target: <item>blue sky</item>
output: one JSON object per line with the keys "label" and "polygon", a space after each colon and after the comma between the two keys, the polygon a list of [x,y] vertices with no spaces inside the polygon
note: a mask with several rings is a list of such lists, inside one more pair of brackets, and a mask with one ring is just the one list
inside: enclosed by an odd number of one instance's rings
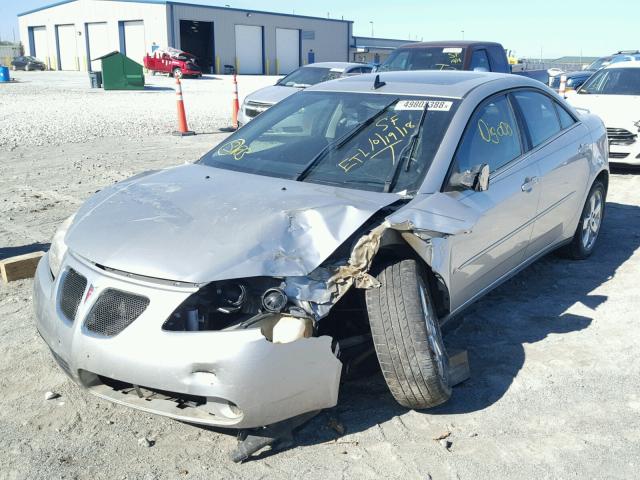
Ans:
{"label": "blue sky", "polygon": [[[465,39],[489,40],[498,41],[521,56],[539,57],[552,58],[569,55],[600,56],[622,49],[640,48],[640,35],[637,27],[640,16],[640,0],[610,0],[606,2],[591,0],[538,0],[534,2],[513,0],[372,0],[364,2],[340,0],[307,1],[285,0],[260,1],[256,0],[228,0],[220,2],[201,0],[191,0],[186,3],[198,3],[236,7],[317,16],[349,19],[354,21],[354,35],[370,35],[372,21],[375,36],[406,39],[461,39],[463,29]],[[56,0],[0,0],[0,35],[2,39],[12,39],[13,31],[18,36],[17,13],[49,4]]]}

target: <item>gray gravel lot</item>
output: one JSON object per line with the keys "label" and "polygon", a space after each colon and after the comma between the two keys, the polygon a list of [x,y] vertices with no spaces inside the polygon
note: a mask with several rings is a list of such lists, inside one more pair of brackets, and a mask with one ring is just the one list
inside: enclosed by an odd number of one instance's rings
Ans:
{"label": "gray gravel lot", "polygon": [[[120,136],[131,138],[147,138],[160,134],[171,133],[176,127],[176,109],[175,80],[163,75],[146,75],[147,88],[143,91],[107,91],[89,88],[89,80],[86,72],[10,72],[17,79],[15,83],[0,85],[0,147],[12,149],[20,145],[63,145],[67,143],[80,143],[97,138]],[[200,132],[211,132],[230,124],[233,86],[231,76],[204,75],[202,79],[185,79],[181,82],[189,127]],[[241,103],[245,95],[263,86],[274,84],[280,76],[239,76],[239,94]]]}
{"label": "gray gravel lot", "polygon": [[[612,176],[606,215],[597,250],[589,261],[571,262],[550,254],[492,293],[452,326],[444,338],[450,347],[468,348],[473,378],[455,388],[451,402],[430,412],[407,411],[394,402],[379,373],[343,384],[338,406],[317,416],[299,432],[296,447],[237,466],[226,459],[236,442],[232,434],[199,428],[114,405],[90,396],[69,382],[57,366],[35,330],[31,303],[32,279],[0,286],[0,479],[60,479],[377,478],[429,479],[569,478],[637,478],[640,465],[640,331],[636,326],[640,305],[640,171],[619,171]],[[203,134],[187,138],[172,138],[175,104],[170,92],[91,92],[80,75],[30,72],[18,75],[23,83],[0,87],[0,258],[47,246],[58,224],[96,190],[140,171],[195,160],[224,137],[220,134]],[[230,101],[228,79],[184,82],[191,126],[202,134],[226,122]],[[450,450],[433,440],[449,432]],[[58,399],[44,400],[47,390],[61,394]],[[110,125],[101,128],[92,120],[97,116]],[[344,436],[336,433],[335,425],[344,426]],[[245,80],[257,84],[265,80],[255,77]],[[164,83],[169,79],[154,77],[150,81]]]}

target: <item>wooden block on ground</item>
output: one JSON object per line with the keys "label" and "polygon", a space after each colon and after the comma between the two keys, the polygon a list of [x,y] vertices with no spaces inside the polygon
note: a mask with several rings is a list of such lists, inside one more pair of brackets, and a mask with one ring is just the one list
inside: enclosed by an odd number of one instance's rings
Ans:
{"label": "wooden block on ground", "polygon": [[16,280],[33,277],[35,273],[38,262],[45,252],[43,251],[38,251],[9,258],[0,261],[0,273],[4,282],[7,283]]}
{"label": "wooden block on ground", "polygon": [[467,352],[466,350],[454,350],[449,353],[449,382],[452,387],[461,383],[470,378],[470,371]]}

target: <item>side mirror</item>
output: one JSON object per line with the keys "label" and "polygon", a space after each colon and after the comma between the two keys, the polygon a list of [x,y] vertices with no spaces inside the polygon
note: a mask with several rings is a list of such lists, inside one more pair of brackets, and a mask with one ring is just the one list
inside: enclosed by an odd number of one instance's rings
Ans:
{"label": "side mirror", "polygon": [[489,187],[490,167],[486,164],[480,164],[465,172],[453,174],[450,180],[450,186],[457,190],[461,189],[479,191],[487,191]]}
{"label": "side mirror", "polygon": [[488,190],[489,186],[490,170],[488,164],[481,164],[476,174],[473,185],[473,189],[476,191],[484,191]]}

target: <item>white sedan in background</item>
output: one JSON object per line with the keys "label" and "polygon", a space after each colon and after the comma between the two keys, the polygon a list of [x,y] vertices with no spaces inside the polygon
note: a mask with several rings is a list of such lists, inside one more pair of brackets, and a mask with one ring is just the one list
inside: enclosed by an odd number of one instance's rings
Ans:
{"label": "white sedan in background", "polygon": [[373,66],[359,63],[341,62],[319,62],[300,67],[281,79],[274,85],[257,90],[246,97],[239,111],[239,124],[243,125],[278,102],[299,91],[318,83],[343,77],[357,75],[371,72]]}
{"label": "white sedan in background", "polygon": [[633,165],[640,165],[640,141],[638,137],[640,133],[640,60],[613,64],[597,72],[575,92],[570,92],[567,99],[575,108],[587,110],[601,117],[606,125],[610,148],[609,157],[610,162],[623,163]]}

